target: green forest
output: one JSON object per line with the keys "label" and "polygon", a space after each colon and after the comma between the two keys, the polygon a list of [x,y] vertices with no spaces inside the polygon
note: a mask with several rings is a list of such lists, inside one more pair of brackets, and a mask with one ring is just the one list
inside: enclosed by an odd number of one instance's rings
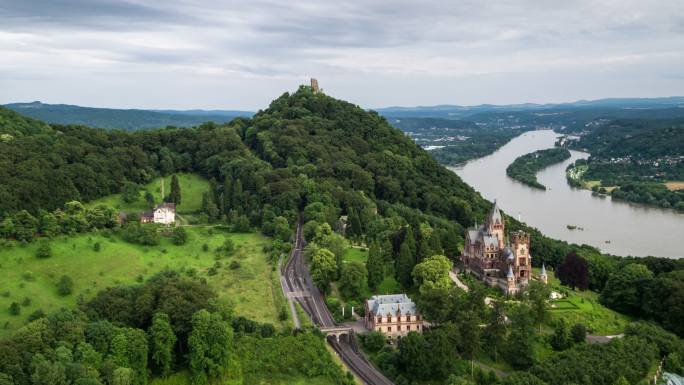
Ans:
{"label": "green forest", "polygon": [[508,176],[529,186],[537,189],[546,190],[545,186],[537,181],[536,174],[543,169],[553,164],[558,163],[570,158],[570,153],[567,149],[559,148],[552,148],[550,149],[540,150],[527,154],[521,156],[517,158],[507,167],[506,172]]}
{"label": "green forest", "polygon": [[682,151],[684,147],[684,119],[636,119],[612,121],[596,128],[581,136],[579,141],[568,141],[571,147],[586,151],[591,154],[588,160],[578,160],[569,171],[569,180],[572,184],[590,187],[597,192],[610,193],[613,198],[660,207],[684,211],[684,191],[679,182],[684,181],[684,162]]}
{"label": "green forest", "polygon": [[515,137],[526,131],[533,129],[533,127],[503,127],[499,124],[477,124],[473,121],[438,118],[417,118],[405,117],[399,118],[387,117],[391,125],[402,130],[418,144],[422,146],[438,146],[429,152],[441,164],[452,166],[460,164],[469,160],[485,156],[492,153]]}
{"label": "green forest", "polygon": [[[599,301],[593,313],[554,313],[547,302],[550,288],[536,284],[518,298],[505,298],[472,281],[469,293],[453,286],[447,273],[462,249],[464,229],[483,219],[491,204],[379,115],[301,86],[296,92],[284,94],[251,118],[238,118],[226,124],[207,123],[188,129],[168,128],[134,132],[42,123],[0,108],[0,259],[1,269],[12,269],[12,279],[0,283],[7,327],[0,342],[0,384],[139,384],[280,383],[349,384],[354,381],[326,350],[324,337],[310,328],[293,332],[275,275],[278,257],[289,253],[294,228],[301,219],[308,244],[304,252],[315,284],[323,291],[336,318],[342,320],[339,304],[356,305],[380,290],[400,290],[410,294],[433,327],[423,335],[414,333],[392,345],[372,332],[360,340],[370,358],[397,384],[606,384],[643,382],[664,358],[668,371],[684,372],[681,315],[684,308],[683,264],[679,260],[618,258],[600,254],[596,249],[557,241],[507,216],[507,229],[529,231],[534,264],[552,270],[571,301]],[[177,204],[182,219],[174,229],[139,223],[139,211],[163,200]],[[624,329],[626,336],[606,344],[586,344],[584,336],[603,329],[596,317],[612,328],[637,320]],[[27,290],[39,290],[61,308],[25,300]],[[78,276],[74,263],[94,265],[86,277]],[[482,368],[481,364],[511,373],[504,379]],[[156,187],[162,176],[169,184],[163,195]],[[485,295],[495,298],[492,307],[484,306]]]}

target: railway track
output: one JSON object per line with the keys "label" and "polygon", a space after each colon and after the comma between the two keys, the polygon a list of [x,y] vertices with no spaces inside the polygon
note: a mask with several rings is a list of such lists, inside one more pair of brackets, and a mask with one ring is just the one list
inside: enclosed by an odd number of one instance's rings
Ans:
{"label": "railway track", "polygon": [[[313,283],[308,268],[304,262],[303,257],[304,240],[301,220],[296,227],[295,242],[290,257],[283,270],[285,295],[293,297],[299,303],[315,325],[320,328],[336,326],[334,319],[327,308],[323,296]],[[353,337],[349,336],[345,339],[343,335],[340,340],[330,337],[326,339],[349,369],[367,385],[393,385],[393,383],[371,364],[359,350]]]}

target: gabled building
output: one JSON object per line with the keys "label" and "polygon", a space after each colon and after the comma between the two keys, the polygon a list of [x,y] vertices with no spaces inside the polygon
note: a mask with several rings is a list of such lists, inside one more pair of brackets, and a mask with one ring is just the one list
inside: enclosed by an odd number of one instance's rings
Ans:
{"label": "gabled building", "polygon": [[509,234],[509,240],[505,240],[505,222],[500,210],[495,202],[483,225],[466,230],[464,250],[461,259],[466,270],[492,286],[498,287],[508,294],[515,294],[527,285],[532,275],[532,267],[531,263],[532,257],[529,252],[530,246],[530,235],[522,231],[516,231]]}
{"label": "gabled building", "polygon": [[367,329],[380,332],[392,338],[399,338],[406,335],[410,332],[422,332],[423,328],[423,321],[414,302],[406,294],[397,294],[393,295],[375,295],[365,302],[365,325]]}
{"label": "gabled building", "polygon": [[176,208],[174,203],[167,202],[163,202],[155,207],[152,211],[145,212],[140,215],[140,219],[141,223],[152,223],[168,225],[175,223],[175,212]]}

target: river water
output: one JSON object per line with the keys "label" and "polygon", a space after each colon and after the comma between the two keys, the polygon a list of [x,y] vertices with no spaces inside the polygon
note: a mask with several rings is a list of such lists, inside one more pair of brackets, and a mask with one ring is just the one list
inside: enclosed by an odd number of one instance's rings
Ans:
{"label": "river water", "polygon": [[[617,255],[652,256],[679,258],[684,257],[684,215],[671,210],[655,208],[594,196],[587,190],[574,188],[568,185],[565,178],[565,168],[577,159],[589,157],[587,153],[571,151],[571,158],[540,171],[537,175],[538,181],[548,187],[546,191],[531,188],[508,177],[505,171],[508,165],[519,156],[541,149],[551,148],[559,135],[550,130],[527,132],[515,138],[491,155],[470,161],[461,166],[449,168],[489,200],[496,199],[502,209],[507,213],[542,231],[545,235],[573,243],[590,245],[599,248],[604,252]],[[569,230],[566,225],[573,225],[585,229]]]}

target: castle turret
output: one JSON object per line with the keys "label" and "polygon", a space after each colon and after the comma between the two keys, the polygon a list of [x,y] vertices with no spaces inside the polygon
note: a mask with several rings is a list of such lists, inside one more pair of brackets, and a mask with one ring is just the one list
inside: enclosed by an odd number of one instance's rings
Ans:
{"label": "castle turret", "polygon": [[316,78],[311,78],[310,81],[312,92],[315,94],[320,92],[320,90],[318,82]]}
{"label": "castle turret", "polygon": [[511,265],[510,264],[508,268],[507,279],[507,291],[506,289],[507,294],[514,294],[516,291],[516,287],[515,276]]}
{"label": "castle turret", "polygon": [[545,267],[545,265],[543,262],[540,275],[540,279],[544,284],[548,284],[548,278]]}
{"label": "castle turret", "polygon": [[485,221],[485,230],[490,234],[498,238],[498,245],[501,250],[504,246],[504,221],[503,216],[495,199],[492,209],[488,215]]}

